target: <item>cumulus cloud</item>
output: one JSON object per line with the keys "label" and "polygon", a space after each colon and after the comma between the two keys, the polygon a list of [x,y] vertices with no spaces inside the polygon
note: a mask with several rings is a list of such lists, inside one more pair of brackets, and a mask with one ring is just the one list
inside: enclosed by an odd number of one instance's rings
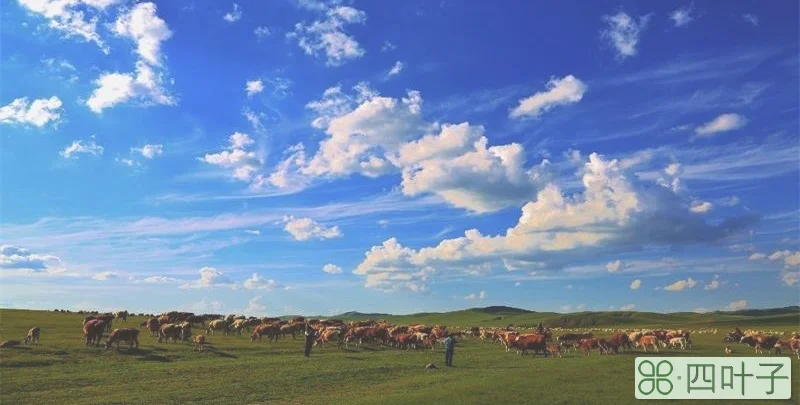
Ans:
{"label": "cumulus cloud", "polygon": [[628,304],[620,307],[620,311],[631,311],[635,309],[637,305],[633,304]]}
{"label": "cumulus cloud", "polygon": [[695,287],[698,282],[690,277],[685,280],[679,280],[665,287],[664,286],[664,290],[676,292],[677,291],[682,291],[685,289],[690,289]]}
{"label": "cumulus cloud", "polygon": [[141,147],[137,148],[131,148],[131,152],[140,154],[143,157],[147,159],[152,159],[163,154],[163,144],[146,144]]}
{"label": "cumulus cloud", "polygon": [[708,291],[713,290],[715,290],[719,288],[721,284],[719,280],[715,279],[712,279],[708,284],[704,286],[704,290]]}
{"label": "cumulus cloud", "polygon": [[108,272],[103,272],[95,274],[91,277],[91,278],[95,280],[104,281],[116,278],[118,277],[116,273],[106,271]]}
{"label": "cumulus cloud", "polygon": [[784,272],[781,277],[782,281],[788,286],[793,286],[798,283],[799,280],[800,282],[800,271],[795,271],[797,272]]}
{"label": "cumulus cloud", "polygon": [[630,285],[630,289],[635,290],[639,289],[640,288],[642,283],[640,279],[634,279]]}
{"label": "cumulus cloud", "polygon": [[50,123],[57,124],[61,118],[62,106],[61,100],[56,95],[49,98],[36,99],[29,103],[28,97],[17,98],[10,103],[0,108],[0,123],[13,125],[34,126],[40,128],[45,126]]}
{"label": "cumulus cloud", "polygon": [[225,14],[223,17],[224,20],[230,23],[232,23],[239,20],[242,16],[242,12],[239,5],[237,3],[233,3],[233,10]]}
{"label": "cumulus cloud", "polygon": [[478,293],[472,293],[464,297],[467,300],[483,300],[485,299],[487,295],[485,291],[481,291]]}
{"label": "cumulus cloud", "polygon": [[390,273],[394,278],[400,273],[414,281],[430,275],[423,269],[430,268],[459,272],[471,265],[488,263],[499,266],[504,259],[536,261],[560,259],[609,249],[637,249],[643,245],[662,246],[698,244],[722,240],[749,227],[758,221],[758,217],[749,215],[734,217],[711,223],[689,212],[686,197],[666,186],[659,186],[637,180],[619,160],[608,160],[597,154],[591,154],[581,170],[583,190],[572,195],[565,195],[557,184],[551,183],[540,190],[535,199],[524,205],[517,224],[498,235],[486,235],[475,229],[466,230],[463,237],[443,240],[438,245],[415,250],[405,247],[393,237],[367,252],[366,257],[356,268],[355,274],[366,276],[368,285],[371,277],[383,277]]}
{"label": "cumulus cloud", "polygon": [[271,35],[271,31],[268,27],[264,26],[259,26],[254,29],[254,34],[255,34],[257,38],[262,39],[267,37]]}
{"label": "cumulus cloud", "polygon": [[615,260],[606,264],[606,268],[609,273],[613,273],[618,271],[619,270],[624,267],[623,263],[619,260]]}
{"label": "cumulus cloud", "polygon": [[747,124],[747,120],[743,115],[732,113],[726,113],[718,116],[714,119],[694,129],[696,137],[711,137],[718,133],[732,131],[739,129]]}
{"label": "cumulus cloud", "polygon": [[680,7],[672,12],[669,16],[673,23],[675,27],[681,27],[686,25],[691,22],[694,18],[693,14],[694,10],[693,4],[688,5]]}
{"label": "cumulus cloud", "polygon": [[175,105],[177,101],[163,86],[168,80],[165,72],[156,70],[140,60],[136,65],[136,73],[102,73],[94,83],[96,87],[86,102],[91,111],[99,114],[105,109],[133,100],[143,106],[158,105]]}
{"label": "cumulus cloud", "polygon": [[729,303],[726,307],[727,310],[733,311],[745,309],[749,306],[749,304],[747,300],[737,300],[739,301],[734,301]]}
{"label": "cumulus cloud", "polygon": [[325,273],[332,274],[341,274],[343,271],[341,267],[333,264],[328,263],[324,265],[322,269]]}
{"label": "cumulus cloud", "polygon": [[134,41],[136,45],[136,51],[140,58],[152,66],[161,66],[161,43],[171,37],[172,33],[165,21],[157,16],[157,8],[154,3],[146,2],[136,4],[125,13],[120,15],[114,24],[114,30],[117,35],[128,38]]}
{"label": "cumulus cloud", "polygon": [[767,258],[766,254],[756,252],[756,253],[751,254],[748,259],[751,260],[762,260]]}
{"label": "cumulus cloud", "polygon": [[246,84],[245,90],[248,96],[252,96],[256,94],[260,93],[264,90],[264,86],[262,80],[256,79],[257,80],[247,81]]}
{"label": "cumulus cloud", "polygon": [[697,213],[702,214],[707,213],[713,209],[713,204],[709,202],[703,202],[697,201],[691,204],[690,211],[693,213]]}
{"label": "cumulus cloud", "polygon": [[509,115],[511,118],[536,117],[554,107],[577,103],[581,100],[588,89],[588,86],[572,75],[568,75],[562,78],[551,78],[547,85],[547,90],[536,93],[529,97],[519,100],[519,105],[510,111]]}
{"label": "cumulus cloud", "polygon": [[623,11],[620,11],[613,15],[607,15],[603,16],[603,20],[608,26],[601,32],[601,36],[608,41],[617,50],[617,58],[621,60],[636,55],[638,51],[637,48],[639,44],[640,36],[647,27],[651,14],[640,16],[637,20]]}
{"label": "cumulus cloud", "polygon": [[296,24],[293,31],[287,33],[287,37],[296,41],[298,45],[306,54],[317,57],[324,54],[327,66],[338,66],[350,60],[362,57],[366,53],[355,38],[346,32],[345,27],[352,24],[365,24],[367,16],[364,12],[348,6],[336,6],[325,10],[324,15],[321,19],[308,23],[304,21]]}
{"label": "cumulus cloud", "polygon": [[296,241],[307,241],[313,239],[317,239],[322,240],[342,237],[343,235],[338,226],[328,227],[317,222],[310,218],[296,218],[292,216],[286,216],[282,221],[286,223],[284,230],[290,234]]}
{"label": "cumulus cloud", "polygon": [[229,146],[225,149],[217,153],[209,153],[199,158],[200,161],[230,170],[230,174],[232,178],[240,181],[249,182],[253,181],[255,173],[260,169],[263,164],[262,160],[255,151],[251,150],[255,142],[250,136],[244,133],[236,132],[228,137]]}
{"label": "cumulus cloud", "polygon": [[493,146],[489,145],[482,126],[472,126],[467,122],[459,124],[427,124],[420,119],[422,99],[418,92],[410,91],[401,99],[380,96],[366,84],[359,84],[355,89],[356,95],[345,94],[339,86],[326,89],[322,99],[308,104],[318,115],[311,126],[326,129],[327,137],[320,142],[316,152],[310,157],[303,145],[294,145],[267,179],[275,188],[307,183],[316,178],[339,178],[357,174],[373,177],[400,172],[402,176],[401,191],[407,195],[435,194],[452,205],[478,212],[488,212],[529,201],[549,174],[549,160],[532,167],[526,167],[526,156],[523,146],[515,143]]}
{"label": "cumulus cloud", "polygon": [[49,272],[59,272],[58,268],[61,264],[61,259],[56,256],[35,254],[26,249],[12,245],[0,245],[0,269],[21,269],[36,272],[48,271]]}
{"label": "cumulus cloud", "polygon": [[112,5],[122,2],[122,0],[19,0],[20,4],[30,12],[44,17],[47,21],[49,28],[62,32],[65,37],[76,37],[88,42],[93,42],[105,53],[110,52],[97,31],[98,19],[97,14],[102,14],[103,10]]}
{"label": "cumulus cloud", "polygon": [[273,290],[279,287],[279,283],[272,279],[267,279],[257,273],[253,273],[251,277],[244,282],[244,286],[246,289],[265,290]]}
{"label": "cumulus cloud", "polygon": [[226,287],[234,289],[238,288],[238,285],[233,282],[220,271],[212,267],[204,267],[199,269],[200,277],[198,280],[181,285],[180,288],[185,289],[204,289],[218,287]]}
{"label": "cumulus cloud", "polygon": [[404,63],[400,61],[397,61],[393,66],[387,73],[387,77],[389,77],[397,75],[401,73],[404,67]]}
{"label": "cumulus cloud", "polygon": [[80,154],[98,156],[102,155],[104,151],[104,147],[96,143],[94,139],[90,139],[89,141],[85,142],[81,140],[76,140],[70,145],[60,152],[60,155],[67,159],[74,158],[78,158]]}

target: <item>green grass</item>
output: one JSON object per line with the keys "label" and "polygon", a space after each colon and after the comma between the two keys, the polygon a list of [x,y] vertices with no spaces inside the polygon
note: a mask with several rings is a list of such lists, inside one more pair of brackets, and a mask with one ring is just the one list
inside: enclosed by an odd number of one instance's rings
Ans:
{"label": "green grass", "polygon": [[[589,404],[633,404],[633,359],[640,353],[610,356],[568,354],[564,359],[522,356],[506,352],[497,344],[466,340],[457,347],[454,369],[423,370],[426,363],[443,364],[443,354],[439,351],[404,351],[374,346],[343,351],[334,347],[315,348],[310,359],[302,358],[302,340],[283,340],[277,343],[251,342],[245,337],[211,336],[207,352],[197,353],[189,343],[157,343],[143,332],[139,350],[108,350],[84,347],[81,339],[81,315],[40,311],[0,310],[0,340],[20,339],[31,325],[42,327],[41,345],[24,348],[0,349],[0,404],[96,404],[119,403],[164,404],[174,403],[405,404],[411,403],[464,404],[506,403]],[[562,315],[508,311],[486,311],[478,309],[445,314],[424,314],[389,318],[406,322],[441,323],[451,325],[533,323]],[[738,326],[792,330],[800,329],[796,321],[785,322],[784,313],[755,316],[715,314],[697,317],[693,314],[675,315],[676,319],[687,319],[684,326],[715,325],[736,322]],[[688,352],[669,352],[665,355],[720,356],[723,346],[721,329],[718,335],[695,335],[695,349]],[[604,313],[594,321],[617,321],[620,317],[646,323],[655,321],[654,316],[640,313],[621,317]],[[793,395],[798,398],[800,363],[793,358]],[[748,348],[734,344],[735,355],[753,355]],[[126,325],[136,327],[144,319],[132,316]],[[723,403],[719,401],[697,401],[703,404]],[[767,403],[798,403],[794,400]],[[624,327],[636,326],[625,322]]]}

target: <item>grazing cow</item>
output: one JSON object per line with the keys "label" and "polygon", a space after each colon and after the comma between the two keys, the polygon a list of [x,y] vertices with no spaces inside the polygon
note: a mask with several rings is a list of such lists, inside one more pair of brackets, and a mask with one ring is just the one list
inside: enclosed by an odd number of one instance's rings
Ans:
{"label": "grazing cow", "polygon": [[8,340],[1,343],[0,344],[0,348],[13,347],[18,346],[22,344],[22,342],[18,340]]}
{"label": "grazing cow", "polygon": [[106,323],[103,321],[98,319],[94,319],[86,322],[83,327],[83,331],[85,336],[85,346],[98,346],[102,337],[103,333],[106,328]]}
{"label": "grazing cow", "polygon": [[271,325],[261,325],[256,328],[252,333],[250,337],[251,342],[257,339],[261,341],[263,336],[267,336],[269,341],[273,340],[277,342],[280,332],[280,326],[277,324],[273,324]]}
{"label": "grazing cow", "polygon": [[724,350],[725,355],[727,356],[731,356],[733,354],[733,350],[729,347],[731,346],[726,346]]}
{"label": "grazing cow", "polygon": [[619,347],[622,347],[623,351],[632,351],[632,346],[628,335],[624,333],[614,333],[611,337],[608,343],[608,346],[613,349],[614,352],[617,353]]}
{"label": "grazing cow", "polygon": [[129,344],[129,348],[133,348],[135,344],[136,348],[140,347],[139,346],[138,336],[140,332],[138,329],[130,328],[118,328],[113,331],[110,335],[108,340],[106,343],[106,349],[109,349],[115,342],[118,350],[121,342],[126,342]]}
{"label": "grazing cow", "polygon": [[114,317],[114,315],[90,315],[92,316],[85,317],[83,321],[83,325],[92,320],[98,320],[103,321],[107,331],[111,331],[111,327]]}
{"label": "grazing cow", "polygon": [[160,325],[159,319],[154,317],[146,321],[146,326],[150,333],[151,338],[152,337],[158,337],[159,335],[160,328],[161,324]]}
{"label": "grazing cow", "polygon": [[167,324],[171,322],[170,316],[165,314],[158,317],[159,326],[160,325]]}
{"label": "grazing cow", "polygon": [[193,326],[198,326],[199,328],[204,329],[205,327],[205,321],[204,317],[195,315],[191,315],[185,320],[188,322]]}
{"label": "grazing cow", "polygon": [[550,354],[553,357],[557,357],[556,356],[560,358],[562,357],[561,346],[556,344],[550,344],[548,345],[547,346],[547,350]]}
{"label": "grazing cow", "polygon": [[222,331],[224,335],[227,334],[229,329],[228,324],[225,320],[212,320],[208,325],[206,332],[210,335],[214,335],[215,331]]}
{"label": "grazing cow", "polygon": [[24,344],[26,345],[36,343],[38,343],[40,338],[40,328],[38,327],[34,327],[29,330],[27,335],[24,340]]}
{"label": "grazing cow", "polygon": [[206,342],[205,336],[203,335],[196,335],[193,340],[195,344],[195,349],[202,352],[203,350],[204,345]]}
{"label": "grazing cow", "polygon": [[673,337],[669,339],[668,343],[670,347],[670,348],[674,349],[679,348],[685,350],[687,346],[687,341],[685,337]]}
{"label": "grazing cow", "polygon": [[793,353],[797,358],[799,361],[800,359],[800,339],[796,338],[793,338],[786,342],[786,347],[788,347]]}
{"label": "grazing cow", "polygon": [[547,356],[546,336],[539,334],[529,334],[517,336],[513,343],[513,347],[520,349],[523,356],[526,354],[528,350],[533,350],[533,357],[535,357],[537,353],[542,352],[546,358]]}
{"label": "grazing cow", "polygon": [[127,318],[129,314],[127,310],[123,310],[125,311],[119,311],[114,314],[117,319],[122,319],[123,322],[127,322]]}
{"label": "grazing cow", "polygon": [[176,342],[183,337],[182,336],[183,329],[180,325],[172,324],[168,323],[168,324],[161,325],[159,332],[158,342],[166,341],[168,343],[170,339]]}
{"label": "grazing cow", "polygon": [[341,347],[342,343],[342,332],[340,329],[332,328],[327,328],[320,334],[315,343],[323,346],[332,341],[336,341],[337,347]]}
{"label": "grazing cow", "polygon": [[640,347],[641,346],[646,354],[648,347],[652,347],[657,354],[659,352],[658,347],[658,340],[656,336],[652,335],[644,335],[639,340]]}
{"label": "grazing cow", "polygon": [[182,341],[188,341],[191,337],[192,334],[191,323],[187,321],[185,321],[177,324],[181,329],[180,336]]}

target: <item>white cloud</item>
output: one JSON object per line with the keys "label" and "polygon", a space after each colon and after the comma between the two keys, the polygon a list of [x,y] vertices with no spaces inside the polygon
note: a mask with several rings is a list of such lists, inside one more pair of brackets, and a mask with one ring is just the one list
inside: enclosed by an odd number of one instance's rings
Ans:
{"label": "white cloud", "polygon": [[718,116],[714,119],[694,129],[696,137],[709,137],[714,135],[714,134],[736,130],[741,128],[747,124],[747,119],[741,115],[733,113],[726,113]]}
{"label": "white cloud", "polygon": [[137,52],[141,59],[153,66],[161,66],[161,43],[171,37],[172,33],[164,20],[157,16],[157,6],[153,3],[145,2],[135,4],[125,13],[119,16],[114,25],[114,31],[119,35],[133,40],[136,44]]}
{"label": "white cloud", "polygon": [[721,205],[730,207],[738,205],[740,202],[739,196],[732,196],[723,198],[720,202]]}
{"label": "white cloud", "polygon": [[325,273],[332,274],[341,274],[343,271],[341,267],[333,264],[328,263],[323,266],[323,270]]}
{"label": "white cloud", "polygon": [[296,218],[292,216],[286,216],[282,221],[286,223],[284,230],[290,234],[295,240],[302,241],[306,241],[312,239],[318,239],[322,240],[336,238],[343,236],[338,226],[328,227],[318,223],[310,218]]}
{"label": "white cloud", "polygon": [[317,56],[324,54],[327,60],[326,65],[331,66],[338,66],[350,60],[363,56],[365,52],[358,42],[345,31],[345,26],[351,24],[362,24],[366,22],[366,13],[348,6],[336,6],[325,11],[325,18],[310,23],[302,22],[296,24],[293,31],[287,34],[287,38],[295,39],[302,50],[308,55]]}
{"label": "white cloud", "polygon": [[696,201],[691,205],[690,210],[692,213],[696,213],[703,214],[710,212],[713,208],[713,204],[709,202],[702,202]]}
{"label": "white cloud", "polygon": [[640,288],[642,283],[640,279],[634,279],[630,285],[630,289],[635,290],[639,289]]}
{"label": "white cloud", "polygon": [[519,101],[519,105],[509,112],[510,118],[534,117],[538,117],[541,113],[546,112],[554,107],[572,104],[579,102],[588,89],[588,86],[572,75],[568,75],[562,78],[551,78],[547,85],[547,90],[539,92],[531,96]]}
{"label": "white cloud", "polygon": [[393,50],[397,48],[396,47],[393,43],[389,42],[391,41],[385,40],[381,48],[381,52],[388,52]]}
{"label": "white cloud", "polygon": [[80,154],[92,155],[93,156],[98,156],[102,155],[104,151],[104,147],[96,143],[94,139],[91,139],[85,143],[81,140],[74,140],[71,145],[67,146],[64,150],[60,152],[60,155],[67,159],[72,158],[78,158]]}
{"label": "white cloud", "polygon": [[483,300],[485,299],[487,295],[485,291],[481,291],[478,293],[472,293],[464,297],[467,300]]}
{"label": "white cloud", "polygon": [[255,180],[254,175],[263,165],[262,159],[254,151],[250,150],[256,142],[245,133],[235,132],[228,139],[229,145],[226,149],[216,153],[209,153],[198,159],[203,162],[221,167],[230,170],[231,177],[239,181],[250,182]]}
{"label": "white cloud", "polygon": [[61,117],[62,102],[58,97],[53,96],[48,99],[36,99],[30,104],[27,97],[18,98],[6,105],[0,108],[0,123],[7,124],[31,125],[40,128],[50,123],[57,124]]}
{"label": "white cloud", "polygon": [[800,251],[796,251],[790,255],[786,257],[785,256],[784,262],[786,267],[800,266]]}
{"label": "white cloud", "polygon": [[224,20],[230,23],[237,21],[242,17],[242,12],[239,5],[237,3],[233,3],[233,10],[225,14],[223,17]]}
{"label": "white cloud", "polygon": [[616,14],[603,16],[603,20],[607,23],[608,27],[601,32],[601,36],[609,41],[616,50],[618,60],[637,55],[637,49],[642,32],[646,29],[651,15],[650,14],[639,17],[638,21],[633,18],[623,11],[620,11]]}
{"label": "white cloud", "polygon": [[61,260],[58,256],[33,254],[29,250],[13,245],[0,245],[0,269],[21,269],[36,272],[48,271],[49,272],[60,272]]}
{"label": "white cloud", "polygon": [[670,15],[670,19],[672,20],[675,27],[681,27],[686,25],[691,22],[694,18],[693,13],[694,9],[693,4],[688,5],[680,7],[672,12]]}
{"label": "white cloud", "polygon": [[396,62],[391,69],[387,72],[387,76],[389,77],[400,74],[404,68],[404,63],[400,61],[396,61]]}
{"label": "white cloud", "polygon": [[168,277],[164,276],[151,276],[143,279],[142,281],[146,283],[158,284],[162,284],[173,283],[177,281],[175,278]]}
{"label": "white cloud", "polygon": [[619,270],[624,267],[623,263],[619,260],[616,260],[611,262],[607,263],[606,268],[609,273],[617,272]]}
{"label": "white cloud", "polygon": [[748,259],[751,260],[762,260],[768,257],[765,254],[756,252],[756,253],[751,254]]}
{"label": "white cloud", "polygon": [[734,301],[729,303],[726,307],[727,310],[733,311],[745,309],[749,306],[749,304],[747,300],[737,300],[739,301]]}
{"label": "white cloud", "polygon": [[262,80],[258,79],[257,80],[247,81],[246,83],[246,87],[245,89],[248,96],[252,96],[254,95],[262,92],[264,88]]}
{"label": "white cloud", "polygon": [[637,305],[633,304],[628,304],[620,307],[620,311],[631,311],[635,309]]}
{"label": "white cloud", "polygon": [[262,39],[267,37],[271,35],[271,31],[268,27],[264,26],[259,26],[254,29],[254,34],[255,34],[257,38]]}
{"label": "white cloud", "polygon": [[799,280],[800,282],[800,271],[796,271],[798,272],[784,272],[782,275],[782,280],[785,284],[789,286],[793,286],[798,283]]}
{"label": "white cloud", "polygon": [[118,277],[116,273],[106,271],[108,272],[103,272],[95,274],[91,277],[91,278],[95,280],[104,281],[116,278]]}
{"label": "white cloud", "polygon": [[243,312],[249,316],[265,316],[267,308],[261,301],[263,297],[261,296],[256,296],[248,301],[248,307]]}
{"label": "white cloud", "polygon": [[704,286],[704,290],[709,291],[718,289],[721,284],[717,279],[712,279],[708,284]]}
{"label": "white cloud", "polygon": [[212,267],[204,267],[199,269],[200,277],[198,280],[181,285],[180,288],[187,289],[204,289],[216,287],[226,287],[234,289],[239,287],[220,271]]}
{"label": "white cloud", "polygon": [[253,273],[251,277],[244,282],[244,286],[246,289],[269,290],[273,290],[281,286],[275,280],[271,279],[267,279],[257,273]]}
{"label": "white cloud", "polygon": [[660,246],[689,245],[722,240],[756,223],[757,217],[746,215],[709,223],[687,211],[688,197],[665,186],[656,186],[637,180],[619,160],[609,160],[593,153],[580,171],[584,190],[566,196],[559,186],[551,183],[540,190],[536,198],[524,205],[517,224],[498,235],[485,235],[476,229],[468,229],[462,237],[442,240],[438,245],[415,250],[403,246],[394,237],[367,252],[364,260],[356,267],[355,274],[366,276],[367,285],[374,284],[371,279],[375,277],[382,278],[389,272],[394,278],[401,274],[407,278],[404,282],[417,282],[430,275],[425,269],[434,268],[438,271],[461,272],[469,265],[495,264],[499,267],[505,259],[534,261],[551,260],[589,254],[609,248],[637,249],[645,245]]}
{"label": "white cloud", "polygon": [[105,109],[132,100],[136,101],[144,106],[157,105],[175,105],[177,100],[166,91],[164,85],[168,80],[165,72],[156,71],[146,63],[139,61],[136,65],[136,73],[102,73],[95,81],[96,87],[86,102],[87,106],[95,113],[100,113]]}
{"label": "white cloud", "polygon": [[98,16],[88,16],[100,12],[108,7],[123,0],[19,0],[20,4],[31,12],[40,15],[46,19],[50,28],[63,32],[66,37],[77,37],[89,42],[93,42],[99,46],[104,53],[108,53],[108,48],[97,32]]}
{"label": "white cloud", "polygon": [[784,250],[782,251],[776,251],[769,255],[767,259],[774,261],[784,259],[790,257],[792,253],[788,250]]}
{"label": "white cloud", "polygon": [[251,235],[258,236],[261,234],[260,230],[251,230],[247,229],[249,230],[244,230],[244,232]]}
{"label": "white cloud", "polygon": [[690,289],[695,287],[698,282],[690,277],[685,280],[679,280],[665,287],[664,286],[664,290],[676,292],[674,291],[681,291],[685,289]]}
{"label": "white cloud", "polygon": [[755,27],[759,25],[759,18],[755,15],[750,13],[746,13],[742,15],[743,20],[748,23]]}
{"label": "white cloud", "polygon": [[141,147],[137,148],[131,148],[131,152],[139,153],[143,157],[147,159],[152,159],[163,154],[163,144],[146,144]]}

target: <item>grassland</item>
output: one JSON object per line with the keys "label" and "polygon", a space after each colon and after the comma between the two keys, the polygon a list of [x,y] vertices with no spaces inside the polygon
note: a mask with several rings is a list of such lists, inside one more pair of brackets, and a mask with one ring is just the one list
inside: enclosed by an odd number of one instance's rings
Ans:
{"label": "grassland", "polygon": [[[609,356],[569,354],[563,358],[522,357],[505,351],[498,345],[471,340],[462,341],[456,351],[455,369],[423,370],[426,363],[443,364],[443,354],[438,351],[403,351],[375,346],[346,350],[333,347],[315,348],[311,358],[302,357],[302,340],[283,340],[277,343],[251,342],[245,337],[211,336],[208,351],[197,353],[189,343],[159,344],[143,333],[139,350],[108,350],[84,347],[81,340],[81,315],[40,311],[0,310],[0,340],[20,339],[31,325],[42,327],[42,344],[33,347],[0,349],[0,404],[90,404],[127,403],[148,404],[192,403],[260,404],[271,403],[306,404],[486,404],[490,403],[599,404],[633,404],[633,359],[640,353]],[[385,318],[398,323],[420,322],[465,326],[533,325],[540,320],[555,326],[558,322],[628,327],[670,325],[692,328],[737,326],[785,330],[799,330],[797,309],[752,314],[732,313],[706,314],[590,313],[568,315],[532,312],[500,307],[439,314],[420,314]],[[723,348],[722,329],[718,335],[696,335],[692,356],[720,356]],[[793,358],[793,400],[766,402],[796,404],[800,387],[800,363]],[[753,355],[747,347],[734,345],[735,355]],[[136,327],[144,318],[130,317],[126,325]],[[675,351],[665,355],[683,355],[687,353]],[[704,400],[704,405],[723,402]]]}

